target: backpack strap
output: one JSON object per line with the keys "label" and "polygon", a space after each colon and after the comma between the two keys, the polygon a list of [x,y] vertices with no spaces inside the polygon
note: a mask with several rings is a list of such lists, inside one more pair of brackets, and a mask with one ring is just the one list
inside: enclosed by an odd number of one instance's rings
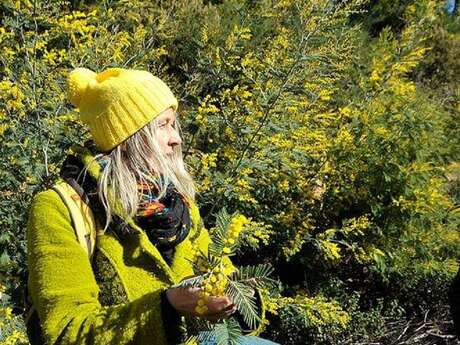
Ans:
{"label": "backpack strap", "polygon": [[[61,198],[68,209],[71,217],[72,226],[76,234],[79,243],[91,260],[95,248],[97,231],[96,222],[92,211],[87,204],[82,198],[85,194],[79,194],[74,187],[64,180],[59,180],[52,188]],[[31,301],[26,287],[25,292],[25,306],[24,319],[30,344],[35,345],[44,345],[45,343],[37,312]]]}
{"label": "backpack strap", "polygon": [[82,247],[87,253],[90,260],[94,251],[96,240],[97,231],[95,219],[92,211],[73,187],[65,181],[58,181],[52,188],[61,198],[68,209],[71,217],[72,225],[75,231],[78,241]]}

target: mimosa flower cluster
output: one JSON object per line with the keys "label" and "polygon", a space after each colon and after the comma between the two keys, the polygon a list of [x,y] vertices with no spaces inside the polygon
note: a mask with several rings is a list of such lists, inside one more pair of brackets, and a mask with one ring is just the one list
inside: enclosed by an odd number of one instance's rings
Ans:
{"label": "mimosa flower cluster", "polygon": [[193,252],[195,264],[200,274],[209,274],[203,281],[201,285],[202,290],[195,310],[198,314],[204,314],[208,309],[206,304],[209,297],[213,297],[224,296],[228,284],[229,276],[232,271],[225,263],[225,260],[228,260],[228,256],[233,253],[234,248],[238,241],[238,238],[244,227],[249,221],[244,215],[236,215],[231,221],[225,233],[226,237],[223,241],[223,245],[220,257],[214,258],[213,263],[215,268],[211,269],[211,263],[203,255],[199,255],[195,252]]}

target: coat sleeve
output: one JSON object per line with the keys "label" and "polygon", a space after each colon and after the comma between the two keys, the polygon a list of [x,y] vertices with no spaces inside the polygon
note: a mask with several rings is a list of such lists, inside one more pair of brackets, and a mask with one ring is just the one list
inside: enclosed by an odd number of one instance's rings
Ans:
{"label": "coat sleeve", "polygon": [[70,214],[59,196],[52,189],[36,195],[30,209],[27,234],[29,278],[29,292],[40,319],[44,338],[47,344],[136,344],[152,343],[154,338],[156,344],[167,344],[161,312],[161,290],[147,294],[136,300],[114,306],[102,307],[98,300],[98,289],[87,254],[77,241],[71,222]]}

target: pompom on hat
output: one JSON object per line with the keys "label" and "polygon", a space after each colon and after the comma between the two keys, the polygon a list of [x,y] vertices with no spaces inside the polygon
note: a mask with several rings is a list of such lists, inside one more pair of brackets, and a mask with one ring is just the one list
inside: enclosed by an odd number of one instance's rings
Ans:
{"label": "pompom on hat", "polygon": [[71,103],[79,109],[82,122],[88,125],[95,143],[100,150],[104,152],[109,151],[138,131],[170,106],[176,111],[178,106],[177,100],[169,88],[163,81],[146,71],[117,68],[110,68],[98,74],[86,68],[77,68],[69,74],[67,82],[68,96]]}

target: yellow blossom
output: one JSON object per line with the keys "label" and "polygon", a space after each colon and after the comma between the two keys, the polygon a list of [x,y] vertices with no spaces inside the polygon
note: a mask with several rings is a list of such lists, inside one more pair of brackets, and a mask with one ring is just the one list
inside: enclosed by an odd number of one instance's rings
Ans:
{"label": "yellow blossom", "polygon": [[341,258],[340,249],[337,244],[326,240],[319,240],[321,249],[327,258],[331,260],[332,261],[336,261],[340,259]]}

